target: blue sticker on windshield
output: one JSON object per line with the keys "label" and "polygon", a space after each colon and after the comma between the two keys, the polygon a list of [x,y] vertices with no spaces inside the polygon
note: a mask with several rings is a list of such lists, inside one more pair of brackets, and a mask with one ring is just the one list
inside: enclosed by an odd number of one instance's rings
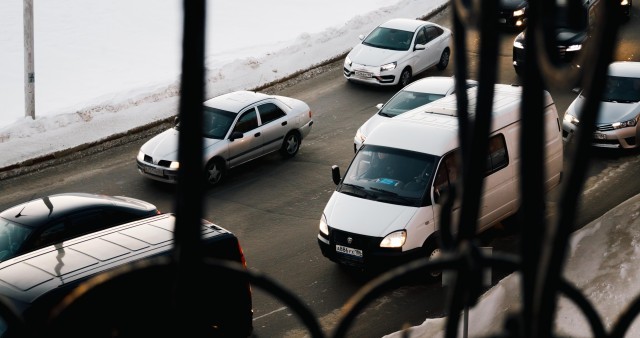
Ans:
{"label": "blue sticker on windshield", "polygon": [[388,178],[380,178],[376,181],[379,183],[390,185],[392,185],[394,186],[398,184],[399,182],[400,181]]}

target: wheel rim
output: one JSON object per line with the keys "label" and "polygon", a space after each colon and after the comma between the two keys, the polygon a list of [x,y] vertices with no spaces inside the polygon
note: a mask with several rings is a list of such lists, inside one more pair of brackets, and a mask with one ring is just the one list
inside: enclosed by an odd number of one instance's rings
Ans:
{"label": "wheel rim", "polygon": [[218,165],[215,163],[212,164],[207,167],[207,179],[209,183],[214,184],[218,183],[220,180],[222,175],[222,171],[220,170]]}
{"label": "wheel rim", "polygon": [[441,66],[444,67],[447,65],[448,65],[449,59],[449,53],[448,51],[444,51],[441,57]]}
{"label": "wheel rim", "polygon": [[290,135],[286,142],[287,142],[287,147],[286,145],[287,153],[290,154],[294,154],[297,152],[299,145],[299,143],[296,136],[294,135]]}
{"label": "wheel rim", "polygon": [[[429,256],[429,260],[432,260],[440,256],[441,255],[441,251],[439,248],[435,248],[437,249],[432,250]],[[437,277],[441,275],[441,271],[431,271],[430,274],[433,277]]]}
{"label": "wheel rim", "polygon": [[401,75],[400,82],[403,87],[407,85],[409,82],[411,76],[409,71],[404,71]]}

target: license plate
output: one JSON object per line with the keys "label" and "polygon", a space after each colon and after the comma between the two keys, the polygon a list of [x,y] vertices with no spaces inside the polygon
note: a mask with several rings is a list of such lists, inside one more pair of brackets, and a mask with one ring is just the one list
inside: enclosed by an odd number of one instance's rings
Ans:
{"label": "license plate", "polygon": [[152,167],[144,167],[143,169],[146,173],[157,176],[163,176],[164,172],[162,169],[160,169]]}
{"label": "license plate", "polygon": [[355,71],[355,75],[362,78],[370,78],[372,77],[372,73],[365,72],[359,71]]}
{"label": "license plate", "polygon": [[362,258],[363,257],[363,253],[362,250],[352,248],[344,246],[338,245],[336,245],[336,252],[337,252],[353,256]]}
{"label": "license plate", "polygon": [[606,135],[602,133],[597,133],[597,132],[593,134],[594,139],[602,140],[606,139]]}

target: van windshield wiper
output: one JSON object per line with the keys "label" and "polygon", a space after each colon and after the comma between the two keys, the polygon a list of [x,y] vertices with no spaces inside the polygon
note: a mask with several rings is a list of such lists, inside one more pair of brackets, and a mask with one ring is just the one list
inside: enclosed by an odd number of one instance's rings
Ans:
{"label": "van windshield wiper", "polygon": [[[366,188],[363,187],[358,185],[347,183],[343,183],[340,192],[353,196],[367,198],[370,194],[366,192]],[[350,191],[345,191],[345,187],[351,188],[350,189]]]}

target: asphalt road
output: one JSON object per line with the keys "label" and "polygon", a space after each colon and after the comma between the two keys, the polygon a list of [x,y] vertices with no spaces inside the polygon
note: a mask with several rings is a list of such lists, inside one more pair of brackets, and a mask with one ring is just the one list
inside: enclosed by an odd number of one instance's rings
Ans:
{"label": "asphalt road", "polygon": [[[279,87],[278,94],[296,97],[309,103],[314,113],[314,127],[295,158],[284,160],[276,153],[236,169],[221,186],[206,190],[204,217],[234,232],[240,238],[250,270],[269,277],[300,298],[316,316],[328,334],[340,319],[341,308],[371,277],[350,272],[330,262],[321,255],[316,240],[320,215],[335,186],[331,179],[330,167],[335,164],[345,169],[353,156],[352,139],[357,128],[376,111],[375,104],[385,102],[396,90],[365,87],[347,83],[341,74],[342,60],[326,67],[325,71],[297,81],[294,85]],[[25,175],[0,181],[0,209],[37,196],[67,191],[80,191],[137,197],[154,203],[164,211],[173,211],[176,187],[145,179],[136,172],[135,157],[145,138],[78,159]],[[440,285],[416,282],[399,288],[380,298],[359,317],[349,337],[375,337],[399,330],[405,322],[415,326],[428,317],[441,317],[445,312],[446,294]],[[607,152],[594,150],[576,224],[584,225],[638,192],[638,152]],[[306,333],[305,328],[293,312],[270,294],[254,288],[255,319],[256,337],[303,337]],[[506,33],[501,37],[500,54],[497,66],[499,82],[517,84],[519,80],[511,65],[511,48],[515,33]],[[623,29],[621,43],[616,58],[638,60],[637,12],[634,7],[634,17]],[[496,250],[517,251],[517,237],[506,229],[497,228],[482,235],[482,241]],[[470,34],[468,55],[471,79],[477,77],[478,36]],[[560,115],[577,95],[570,91],[551,91]],[[450,10],[446,9],[431,20],[450,27]],[[453,68],[452,64],[444,71],[430,70],[422,76],[453,75]],[[560,192],[557,188],[550,197],[551,213],[557,206],[553,203]],[[495,272],[494,283],[500,278],[500,272]]]}

